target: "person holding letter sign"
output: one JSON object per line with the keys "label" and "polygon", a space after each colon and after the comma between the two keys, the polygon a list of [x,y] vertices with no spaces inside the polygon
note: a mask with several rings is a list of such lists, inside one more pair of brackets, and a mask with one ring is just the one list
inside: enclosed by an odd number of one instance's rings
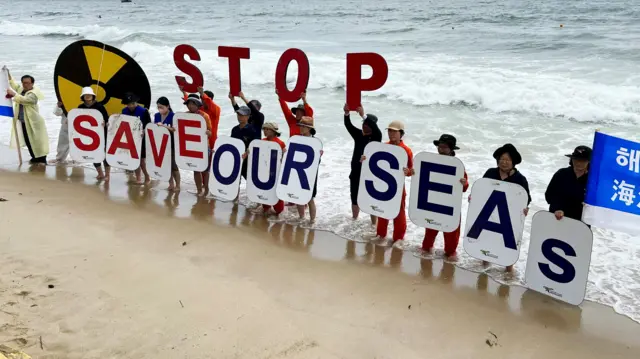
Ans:
{"label": "person holding letter sign", "polygon": [[[281,133],[278,126],[275,122],[268,122],[263,125],[263,132],[266,137],[261,140],[275,142],[281,147],[283,155],[285,151],[286,147],[285,143],[280,139]],[[273,206],[273,212],[276,216],[284,211],[284,201],[280,200]],[[265,214],[271,210],[271,206],[267,205],[262,205],[263,210]]]}
{"label": "person holding letter sign", "polygon": [[[448,260],[453,261],[457,260],[457,255],[456,251],[458,246],[460,234],[460,225],[458,228],[452,232],[444,233],[444,253]],[[439,155],[451,156],[455,156],[455,150],[458,150],[457,144],[457,140],[454,136],[447,134],[442,134],[439,140],[432,141],[437,148]],[[426,253],[433,253],[433,248],[438,231],[432,229],[426,228],[422,248]],[[465,170],[463,178],[460,178],[460,182],[463,187],[463,192],[467,191],[469,184],[467,174]],[[412,174],[416,174],[415,173],[412,169]]]}
{"label": "person holding letter sign", "polygon": [[[133,93],[129,93],[122,101],[122,104],[127,106],[122,110],[122,114],[137,117],[141,120],[143,130],[151,121],[149,111],[143,107],[138,105],[139,97]],[[136,180],[136,184],[142,184],[141,177],[141,170],[144,174],[145,178],[144,184],[149,184],[151,180],[148,172],[147,172],[145,160],[146,158],[146,153],[145,136],[143,135],[141,150],[141,158],[140,167],[135,170]]]}
{"label": "person holding letter sign", "polygon": [[[363,107],[358,107],[356,110],[363,120],[362,127],[363,128],[359,129],[351,123],[350,114],[350,110],[347,104],[344,105],[344,124],[347,130],[355,142],[351,163],[351,171],[349,175],[353,220],[357,219],[360,211],[357,201],[362,165],[360,159],[363,155],[366,145],[371,142],[381,142],[382,138],[382,134],[377,124],[378,119],[375,115],[369,114],[365,114]],[[372,225],[376,225],[376,216],[371,215],[371,221]]]}
{"label": "person holding letter sign", "polygon": [[[397,120],[390,123],[386,130],[387,130],[389,139],[388,144],[396,145],[401,147],[406,151],[408,158],[407,166],[403,168],[404,175],[408,177],[412,176],[413,171],[413,155],[411,149],[405,145],[402,139],[405,133],[404,130],[404,122]],[[404,239],[407,227],[405,210],[406,190],[403,185],[403,190],[400,209],[398,216],[393,221],[393,243]],[[384,239],[387,235],[389,220],[384,218],[378,218],[377,223],[377,229],[376,234],[379,239]],[[361,162],[367,158],[363,155],[361,158]]]}
{"label": "person holding letter sign", "polygon": [[306,100],[306,92],[302,92],[301,97],[303,103],[293,108],[289,109],[287,103],[278,95],[278,91],[276,90],[283,113],[287,122],[289,126],[290,132],[290,137],[297,135],[301,135],[301,131],[298,124],[304,116],[312,118],[314,114],[313,110],[309,105]]}
{"label": "person holding letter sign", "polygon": [[[197,88],[202,104],[202,108],[200,109],[208,115],[210,119],[211,123],[211,129],[212,135],[210,136],[208,141],[210,150],[214,148],[215,141],[217,138],[218,127],[220,118],[221,111],[220,107],[213,101],[214,95],[211,91],[202,89],[204,87],[199,87]],[[182,92],[184,101],[188,100],[188,94],[185,92],[183,87],[181,85],[180,89]]]}
{"label": "person holding letter sign", "polygon": [[[522,157],[513,144],[505,144],[494,152],[493,156],[497,163],[497,167],[489,169],[485,172],[483,178],[487,178],[517,184],[523,187],[527,193],[528,199],[527,206],[531,203],[531,197],[528,182],[524,175],[523,175],[514,167],[522,162]],[[527,207],[522,210],[524,215],[528,215],[529,208]],[[509,272],[513,270],[513,266],[508,266],[507,269]],[[488,262],[483,261],[483,265],[488,265]]]}
{"label": "person holding letter sign", "polygon": [[[245,161],[250,142],[254,140],[260,140],[260,134],[264,121],[264,116],[254,104],[246,99],[242,91],[241,91],[238,96],[244,101],[247,106],[238,106],[235,100],[235,96],[230,93],[229,96],[238,120],[238,125],[233,128],[230,137],[239,139],[243,141],[245,145],[245,152],[242,156],[243,160],[241,172],[242,177],[246,180],[247,176],[247,161]],[[254,115],[251,123],[249,122],[252,115]]]}
{"label": "person holding letter sign", "polygon": [[[207,160],[208,164],[204,172],[198,172],[194,171],[194,181],[196,185],[197,192],[197,196],[205,196],[209,194],[209,177],[212,159],[212,147],[208,148]],[[201,115],[204,119],[207,126],[207,130],[206,133],[209,139],[212,135],[211,126],[211,120],[207,113],[201,110],[202,102],[197,94],[190,94],[184,104],[187,106],[189,113]]]}
{"label": "person holding letter sign", "polygon": [[[96,101],[96,95],[91,87],[86,87],[82,89],[81,98],[82,103],[77,107],[80,109],[94,109],[99,111],[103,117],[104,132],[105,144],[105,153],[107,149],[106,147],[108,143],[106,143],[109,115],[104,106],[100,103]],[[104,172],[101,163],[94,163],[94,167],[95,167],[98,173],[97,180],[105,180],[105,182],[109,182],[110,178],[110,166],[105,158],[103,162],[104,166]]]}
{"label": "person holding letter sign", "polygon": [[174,113],[167,98],[163,96],[157,99],[157,106],[158,112],[154,116],[154,123],[159,126],[167,128],[170,134],[171,150],[171,168],[172,174],[169,183],[168,191],[179,191],[181,179],[179,169],[175,160],[175,153],[174,136],[175,128],[173,122]]}
{"label": "person holding letter sign", "polygon": [[580,221],[582,220],[583,205],[585,198],[588,179],[588,170],[592,152],[591,148],[584,146],[577,146],[573,153],[565,156],[570,158],[569,167],[564,168],[557,171],[552,178],[545,193],[545,198],[549,205],[549,211],[555,214],[556,219],[561,220],[564,216]]}
{"label": "person holding letter sign", "polygon": [[[314,119],[311,117],[303,116],[300,121],[297,125],[300,129],[300,135],[307,137],[315,137],[316,131],[314,127]],[[312,195],[312,198],[308,204],[310,217],[310,223],[315,223],[316,213],[315,198],[317,194],[317,184],[318,174],[316,174]],[[305,215],[305,205],[297,205],[297,207],[300,219],[303,219]],[[320,154],[322,157],[323,152],[321,149]]]}

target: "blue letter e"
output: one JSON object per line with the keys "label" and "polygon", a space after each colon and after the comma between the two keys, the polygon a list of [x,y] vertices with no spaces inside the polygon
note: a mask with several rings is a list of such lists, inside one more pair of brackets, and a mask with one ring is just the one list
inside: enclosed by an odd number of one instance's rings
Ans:
{"label": "blue letter e", "polygon": [[399,163],[395,156],[387,152],[375,152],[371,157],[369,161],[369,167],[373,175],[383,181],[388,185],[388,189],[384,192],[377,191],[372,180],[365,180],[365,187],[369,195],[375,199],[381,201],[389,201],[395,196],[398,188],[396,181],[392,174],[385,171],[378,166],[378,161],[386,161],[389,163],[392,170],[397,170],[400,168]]}
{"label": "blue letter e", "polygon": [[[471,238],[478,239],[482,231],[486,230],[501,234],[503,237],[505,247],[510,249],[517,250],[516,240],[512,228],[512,224],[510,218],[507,200],[504,192],[494,190],[480,212],[476,220],[473,224],[467,236]],[[500,223],[491,222],[490,217],[496,208],[497,207]]]}
{"label": "blue letter e", "polygon": [[453,176],[456,174],[456,167],[433,163],[427,162],[422,162],[420,168],[420,181],[418,191],[417,207],[418,209],[442,214],[452,216],[454,211],[453,207],[445,206],[428,202],[428,195],[429,191],[434,191],[449,194],[453,194],[453,186],[445,184],[433,182],[429,180],[431,172],[435,172]]}
{"label": "blue letter e", "polygon": [[569,283],[575,278],[576,272],[574,266],[567,260],[553,251],[553,248],[557,248],[563,251],[566,256],[576,257],[576,251],[568,243],[555,239],[551,238],[546,240],[542,244],[542,253],[546,259],[547,259],[564,271],[560,274],[553,272],[548,264],[544,263],[537,263],[540,270],[546,277],[555,282],[560,283]]}
{"label": "blue letter e", "polygon": [[[306,190],[310,190],[309,182],[305,172],[305,170],[311,166],[314,160],[314,152],[312,147],[297,143],[291,143],[287,152],[287,156],[284,165],[283,173],[281,181],[282,185],[288,185],[289,178],[292,170],[296,170],[302,189]],[[295,162],[294,157],[296,152],[301,152],[306,154],[306,158],[304,162]]]}
{"label": "blue letter e", "polygon": [[[241,156],[236,147],[230,144],[224,144],[218,148],[218,149],[214,154],[213,163],[218,165],[212,166],[214,176],[219,183],[223,185],[229,185],[233,183],[236,179],[239,174],[240,168]],[[233,156],[233,169],[231,173],[228,177],[224,177],[220,172],[219,163],[221,157],[226,151],[230,152]]]}

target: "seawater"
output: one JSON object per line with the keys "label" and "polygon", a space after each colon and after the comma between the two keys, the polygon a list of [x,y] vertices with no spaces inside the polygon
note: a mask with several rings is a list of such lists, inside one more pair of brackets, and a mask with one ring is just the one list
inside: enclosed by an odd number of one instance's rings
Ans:
{"label": "seawater", "polygon": [[[307,52],[312,70],[307,98],[315,111],[318,136],[326,146],[318,181],[318,220],[314,227],[356,240],[373,232],[366,217],[351,222],[347,181],[352,142],[342,123],[346,52],[378,52],[389,61],[389,80],[381,90],[364,96],[365,111],[378,115],[382,126],[397,118],[406,122],[406,142],[415,152],[436,150],[431,142],[442,133],[453,133],[459,140],[458,156],[464,163],[471,182],[481,177],[486,169],[496,165],[491,155],[494,149],[507,142],[515,144],[525,158],[519,169],[529,179],[533,200],[514,279],[505,278],[499,268],[489,269],[487,273],[503,283],[523,284],[531,214],[547,208],[543,193],[554,171],[568,164],[564,155],[580,144],[591,145],[595,129],[636,141],[640,114],[640,3],[633,1],[484,0],[418,1],[330,1],[221,0],[214,3],[185,1],[141,0],[125,5],[116,0],[0,1],[0,63],[8,65],[14,75],[32,74],[47,97],[41,104],[49,132],[53,154],[61,121],[52,114],[55,100],[52,75],[57,55],[70,43],[79,39],[99,40],[120,48],[137,59],[151,81],[153,97],[168,96],[176,109],[181,100],[173,78],[178,72],[172,61],[173,47],[184,42],[197,47],[202,57],[199,67],[222,110],[219,134],[228,134],[237,121],[226,96],[228,85],[227,61],[217,58],[217,45],[251,47],[251,59],[242,61],[243,90],[248,97],[260,99],[268,121],[276,121],[288,132],[274,92],[274,72],[280,53],[293,46]],[[595,227],[593,252],[586,299],[612,306],[618,312],[640,322],[640,238]],[[416,251],[425,231],[410,224],[406,238],[408,251]],[[460,244],[460,267],[479,271],[479,262],[466,256]],[[8,145],[11,126],[0,123],[0,143]],[[291,66],[288,81],[295,81],[295,65]],[[243,190],[240,199],[247,202]]]}

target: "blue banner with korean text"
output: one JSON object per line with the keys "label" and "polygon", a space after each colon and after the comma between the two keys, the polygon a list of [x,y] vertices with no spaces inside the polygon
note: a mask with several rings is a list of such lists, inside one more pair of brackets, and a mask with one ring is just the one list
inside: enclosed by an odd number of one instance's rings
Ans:
{"label": "blue banner with korean text", "polygon": [[640,233],[640,191],[640,143],[608,135],[600,132],[596,132],[593,147],[593,152],[589,169],[589,174],[583,219],[587,223],[600,227],[623,231],[634,234]]}

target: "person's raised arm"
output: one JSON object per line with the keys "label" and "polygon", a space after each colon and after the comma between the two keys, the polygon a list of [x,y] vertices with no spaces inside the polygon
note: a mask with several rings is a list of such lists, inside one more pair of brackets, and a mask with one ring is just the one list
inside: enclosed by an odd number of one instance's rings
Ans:
{"label": "person's raised arm", "polygon": [[24,96],[14,91],[13,100],[14,102],[18,104],[29,105],[33,105],[38,103],[38,99],[36,95],[32,92],[28,93]]}
{"label": "person's raised arm", "polygon": [[352,123],[350,119],[350,110],[347,104],[345,104],[343,109],[344,111],[344,124],[347,130],[351,136],[354,140],[360,137],[361,137],[361,131],[358,130]]}
{"label": "person's raised arm", "polygon": [[276,89],[276,94],[278,95],[278,99],[286,121],[288,124],[290,128],[297,126],[297,121],[295,117],[291,112],[291,111],[288,107],[287,103],[283,100],[281,98],[278,94],[278,92]]}
{"label": "person's raised arm", "polygon": [[188,93],[185,91],[184,90],[183,86],[178,87],[183,95],[183,101],[186,101],[188,98]]}
{"label": "person's raised arm", "polygon": [[235,96],[231,94],[233,93],[229,93],[229,98],[234,109],[234,112],[239,110],[239,107],[236,102],[235,97]]}
{"label": "person's raised arm", "polygon": [[305,114],[310,117],[312,117],[314,116],[314,112],[312,108],[308,103],[306,99],[306,91],[304,91],[301,95],[301,100],[302,98],[304,108],[305,110]]}

